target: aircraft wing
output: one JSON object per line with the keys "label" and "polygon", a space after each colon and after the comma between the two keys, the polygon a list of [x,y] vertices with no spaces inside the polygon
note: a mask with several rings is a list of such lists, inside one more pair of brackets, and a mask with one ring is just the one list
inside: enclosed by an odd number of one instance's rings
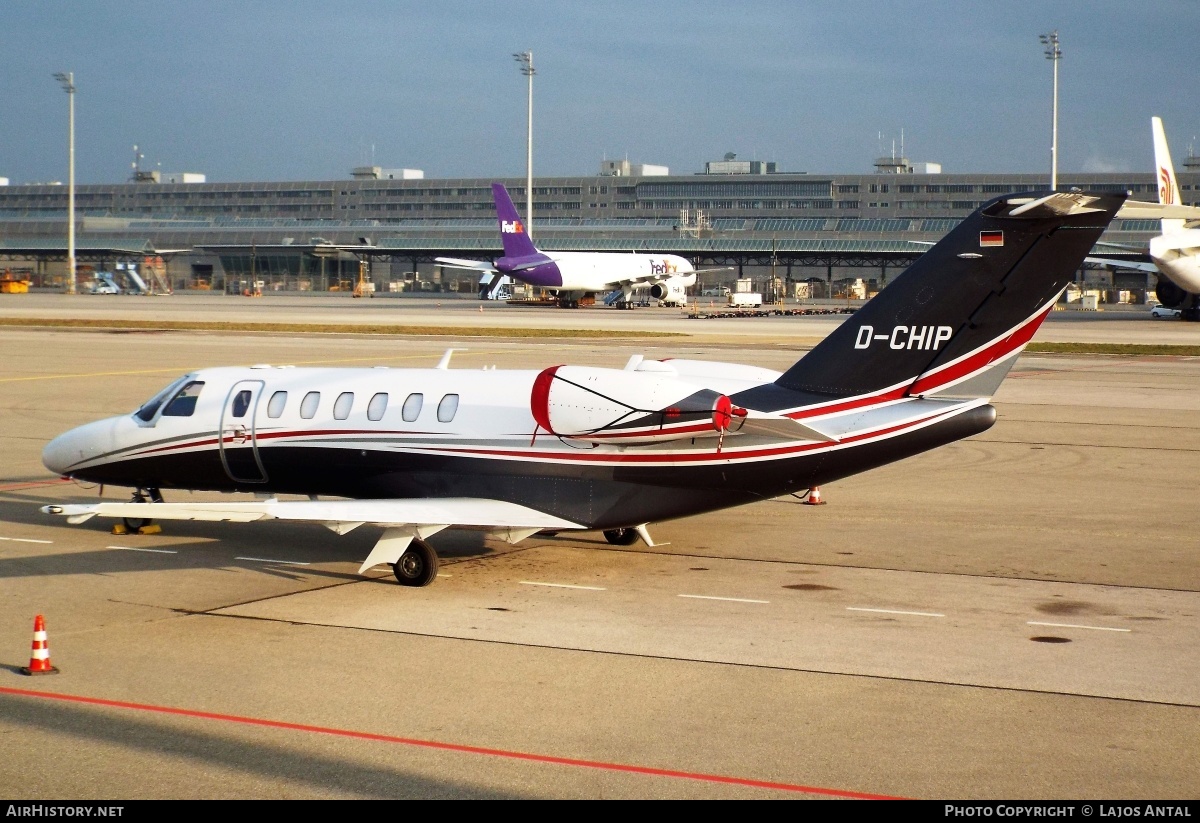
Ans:
{"label": "aircraft wing", "polygon": [[1195,221],[1200,220],[1200,207],[1177,204],[1167,204],[1133,201],[1127,200],[1121,207],[1115,217],[1119,219],[1183,219],[1189,221]]}
{"label": "aircraft wing", "polygon": [[160,503],[111,502],[42,506],[42,513],[65,516],[70,524],[78,524],[97,516],[136,519],[251,522],[271,519],[319,523],[342,535],[364,524],[383,526],[387,530],[361,568],[359,574],[375,565],[396,561],[413,538],[424,538],[447,528],[456,527],[487,531],[513,544],[543,529],[567,530],[585,528],[579,524],[511,502],[480,498],[450,498],[280,501],[273,498],[255,501]]}
{"label": "aircraft wing", "polygon": [[485,261],[467,260],[463,259],[436,257],[435,262],[446,267],[471,270],[483,273],[495,273],[499,271],[490,263]]}
{"label": "aircraft wing", "polygon": [[1155,264],[1148,262],[1134,261],[1117,258],[1107,258],[1101,257],[1089,256],[1084,259],[1087,262],[1119,268],[1123,268],[1154,273],[1159,273],[1159,270]]}

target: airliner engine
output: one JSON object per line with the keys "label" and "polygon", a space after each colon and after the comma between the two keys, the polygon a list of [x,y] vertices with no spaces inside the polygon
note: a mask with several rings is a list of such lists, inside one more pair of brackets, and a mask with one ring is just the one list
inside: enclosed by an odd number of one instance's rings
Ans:
{"label": "airliner engine", "polygon": [[728,396],[708,389],[698,390],[694,386],[664,375],[601,368],[557,366],[542,371],[535,380],[531,395],[531,411],[539,426],[553,435],[597,443],[642,444],[682,439],[719,436],[729,429],[731,420],[746,416],[745,410],[734,407]]}
{"label": "airliner engine", "polygon": [[685,296],[687,287],[695,281],[695,274],[688,276],[673,277],[652,283],[649,290],[650,298],[660,301],[672,298],[681,298]]}

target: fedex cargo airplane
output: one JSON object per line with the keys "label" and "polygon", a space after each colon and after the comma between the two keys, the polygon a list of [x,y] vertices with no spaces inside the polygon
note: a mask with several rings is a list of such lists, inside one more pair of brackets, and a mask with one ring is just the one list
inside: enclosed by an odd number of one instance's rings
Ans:
{"label": "fedex cargo airplane", "polygon": [[[54,439],[44,448],[43,464],[59,476],[132,489],[132,500],[53,504],[41,510],[78,524],[94,517],[126,518],[130,527],[157,520],[254,521],[278,519],[319,523],[340,534],[368,524],[383,530],[358,572],[386,563],[404,586],[425,586],[437,576],[438,558],[429,538],[445,528],[475,529],[514,543],[541,531],[600,530],[611,544],[652,543],[648,525],[812,489],[986,431],[997,419],[990,398],[1127,197],[1121,193],[1043,192],[994,198],[970,216],[784,372],[734,363],[632,357],[622,369],[553,364],[534,370],[450,369],[449,354],[429,369],[248,367],[205,368],[183,375],[131,413],[83,425]],[[260,499],[225,502],[171,502],[171,490],[255,492]]]}
{"label": "fedex cargo airplane", "polygon": [[622,295],[615,305],[624,308],[632,308],[635,291],[648,290],[651,299],[666,302],[686,302],[686,289],[695,283],[697,272],[691,262],[679,255],[608,252],[544,252],[535,247],[503,183],[492,185],[504,255],[490,263],[456,258],[434,258],[443,266],[473,270],[492,277],[495,284],[504,275],[529,285],[555,291],[562,307],[578,307],[580,299],[587,294],[606,294],[620,289]]}

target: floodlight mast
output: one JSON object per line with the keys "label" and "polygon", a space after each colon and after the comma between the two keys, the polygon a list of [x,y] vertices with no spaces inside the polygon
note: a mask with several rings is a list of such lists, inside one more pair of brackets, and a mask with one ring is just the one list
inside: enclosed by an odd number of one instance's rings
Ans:
{"label": "floodlight mast", "polygon": [[73,72],[53,74],[69,97],[69,166],[68,199],[68,277],[66,290],[68,294],[76,294],[76,259],[75,236],[75,159],[74,116],[74,96],[76,89],[73,80]]}
{"label": "floodlight mast", "polygon": [[1040,35],[1039,40],[1046,47],[1044,53],[1047,59],[1051,61],[1053,66],[1052,136],[1051,161],[1051,190],[1057,191],[1057,166],[1058,162],[1057,153],[1058,71],[1058,63],[1062,56],[1057,29],[1049,34]]}
{"label": "floodlight mast", "polygon": [[533,197],[532,176],[532,120],[533,98],[533,77],[535,73],[532,50],[513,54],[514,58],[521,66],[521,71],[528,79],[527,124],[527,163],[526,196],[526,220],[525,231],[528,237],[532,237],[532,201]]}

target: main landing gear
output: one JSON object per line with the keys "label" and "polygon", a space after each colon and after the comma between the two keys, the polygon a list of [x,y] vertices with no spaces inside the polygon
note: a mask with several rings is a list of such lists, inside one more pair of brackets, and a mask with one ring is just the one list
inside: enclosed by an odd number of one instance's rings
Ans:
{"label": "main landing gear", "polygon": [[419,538],[413,538],[409,546],[392,568],[397,581],[402,585],[416,587],[428,586],[437,577],[439,565],[437,554],[429,544]]}
{"label": "main landing gear", "polygon": [[[160,503],[164,501],[159,489],[151,487],[146,489],[140,488],[136,489],[129,502],[136,503]],[[142,528],[148,526],[153,522],[151,518],[123,518],[123,524],[128,532],[135,534]]]}
{"label": "main landing gear", "polygon": [[631,545],[639,539],[639,535],[636,529],[626,527],[616,529],[604,530],[603,535],[607,542],[614,545],[619,545],[626,546]]}

